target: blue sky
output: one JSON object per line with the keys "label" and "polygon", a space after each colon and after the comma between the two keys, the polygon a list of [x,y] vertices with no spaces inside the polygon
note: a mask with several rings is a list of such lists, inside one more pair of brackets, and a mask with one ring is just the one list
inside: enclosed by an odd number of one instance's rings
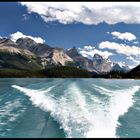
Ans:
{"label": "blue sky", "polygon": [[107,3],[99,2],[101,3],[93,2],[77,3],[47,2],[44,3],[40,2],[35,3],[27,2],[20,3],[14,2],[0,2],[0,37],[5,37],[3,36],[10,37],[14,42],[19,36],[23,37],[27,36],[39,42],[44,42],[49,45],[53,47],[62,47],[66,49],[76,46],[81,54],[87,57],[92,58],[95,53],[98,53],[104,57],[108,58],[112,61],[122,63],[127,63],[131,68],[139,64],[140,56],[140,49],[139,45],[140,37],[140,19],[139,21],[140,14],[140,10],[138,10],[140,3],[133,2],[133,3],[114,3],[105,2]]}

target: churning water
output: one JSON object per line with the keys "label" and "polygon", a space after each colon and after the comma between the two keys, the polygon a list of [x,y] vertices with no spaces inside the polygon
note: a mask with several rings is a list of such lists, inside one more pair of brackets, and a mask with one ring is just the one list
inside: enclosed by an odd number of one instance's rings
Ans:
{"label": "churning water", "polygon": [[18,79],[14,78],[12,79],[1,79],[0,82],[0,137],[32,137],[36,138],[43,137],[70,137],[74,138],[78,137],[87,138],[98,138],[105,137],[109,138],[120,137],[140,137],[140,80],[131,80],[93,79],[77,79],[79,78],[71,79],[59,79],[51,78],[53,79],[23,78]]}

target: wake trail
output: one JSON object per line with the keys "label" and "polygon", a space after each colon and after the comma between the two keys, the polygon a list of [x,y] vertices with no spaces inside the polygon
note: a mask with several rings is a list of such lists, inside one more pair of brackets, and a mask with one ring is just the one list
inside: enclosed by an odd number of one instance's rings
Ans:
{"label": "wake trail", "polygon": [[[39,107],[43,110],[49,112],[52,117],[59,123],[65,132],[68,138],[69,137],[87,137],[85,138],[94,137],[117,137],[116,135],[116,131],[118,124],[118,120],[121,115],[124,115],[133,104],[134,100],[133,101],[133,96],[140,88],[139,86],[134,86],[128,89],[118,90],[110,90],[100,86],[95,85],[94,88],[100,93],[106,95],[106,98],[103,97],[97,98],[92,91],[88,91],[88,93],[84,93],[76,82],[72,82],[68,85],[67,85],[65,90],[59,92],[63,92],[63,93],[60,97],[55,98],[53,91],[54,86],[48,87],[50,88],[43,90],[45,89],[36,90],[18,86],[17,85],[13,85],[12,87],[26,94],[35,106]],[[94,98],[95,96],[97,101],[95,102]],[[94,99],[89,101],[89,98]],[[107,99],[109,100],[102,100],[104,99],[108,98]],[[58,88],[60,87],[55,87]]]}

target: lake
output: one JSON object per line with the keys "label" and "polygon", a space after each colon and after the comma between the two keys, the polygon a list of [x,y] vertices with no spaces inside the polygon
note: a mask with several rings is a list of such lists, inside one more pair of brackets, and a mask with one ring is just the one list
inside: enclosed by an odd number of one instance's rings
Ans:
{"label": "lake", "polygon": [[71,137],[74,138],[80,137],[85,138],[96,138],[101,137],[106,138],[123,137],[140,137],[140,80],[126,79],[122,80],[118,79],[92,79],[80,78],[82,79],[74,78],[69,79],[53,78],[1,78],[0,81],[0,137],[3,138],[53,138]]}

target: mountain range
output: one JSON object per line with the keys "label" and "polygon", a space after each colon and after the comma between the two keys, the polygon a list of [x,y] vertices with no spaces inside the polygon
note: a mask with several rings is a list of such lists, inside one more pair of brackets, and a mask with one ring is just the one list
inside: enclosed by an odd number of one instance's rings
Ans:
{"label": "mountain range", "polygon": [[52,47],[44,43],[45,44],[37,43],[33,40],[27,37],[25,38],[20,38],[15,41],[17,42],[14,42],[8,38],[0,38],[0,68],[3,69],[7,68],[8,69],[29,70],[34,70],[45,69],[49,67],[56,66],[71,66],[89,71],[90,73],[103,74],[108,73],[111,71],[122,72],[126,73],[130,71],[130,69],[126,64],[124,65],[120,65],[117,63],[112,62],[108,59],[103,58],[102,56],[98,54],[94,54],[93,58],[88,58],[83,56],[77,51],[76,47],[69,48],[66,52],[63,48],[56,47]]}

